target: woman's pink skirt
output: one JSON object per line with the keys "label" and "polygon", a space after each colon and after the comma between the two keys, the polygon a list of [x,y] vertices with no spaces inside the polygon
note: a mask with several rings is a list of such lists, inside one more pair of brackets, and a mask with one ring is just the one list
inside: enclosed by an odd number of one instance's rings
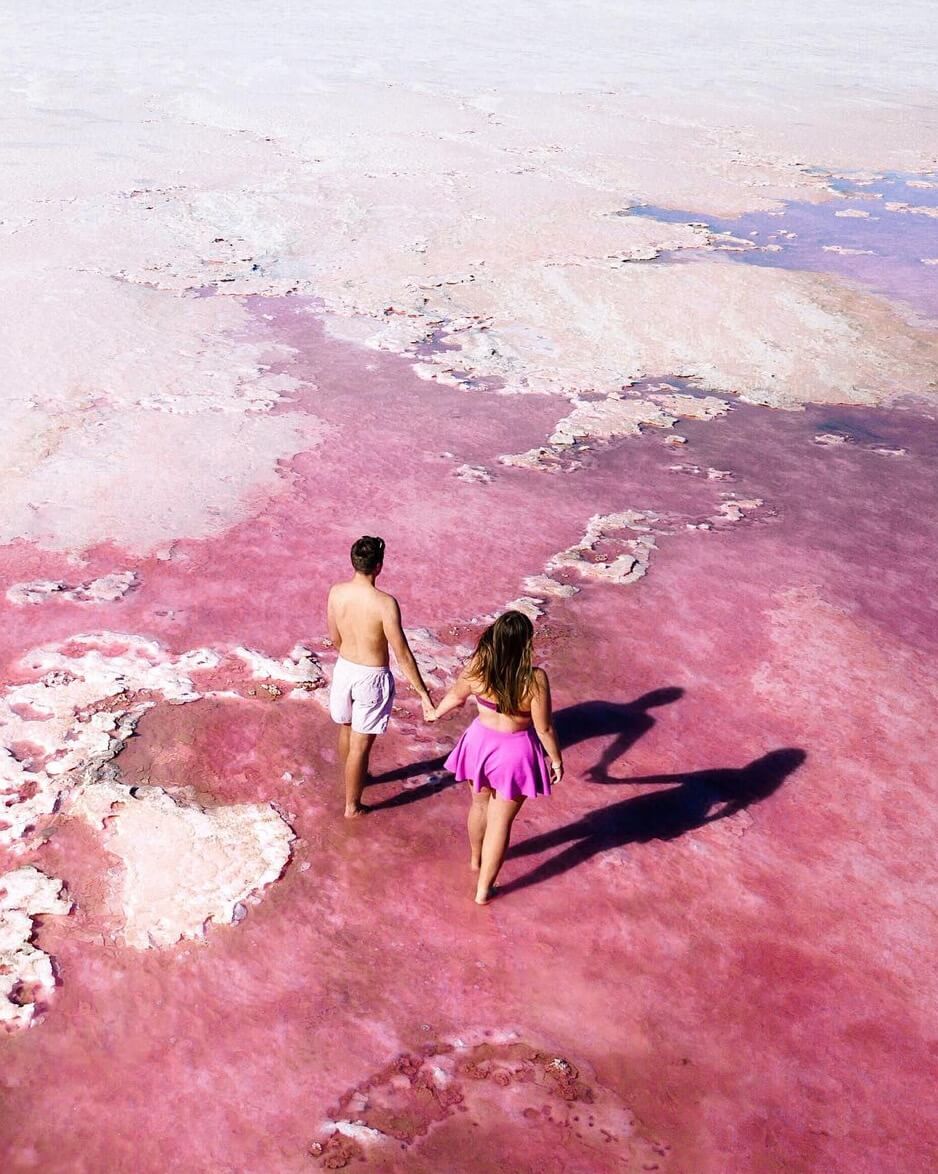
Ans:
{"label": "woman's pink skirt", "polygon": [[484,725],[477,717],[469,726],[445,762],[445,767],[456,776],[457,781],[470,781],[475,792],[490,786],[500,797],[514,800],[551,794],[549,764],[542,746],[531,728],[515,732],[501,732]]}

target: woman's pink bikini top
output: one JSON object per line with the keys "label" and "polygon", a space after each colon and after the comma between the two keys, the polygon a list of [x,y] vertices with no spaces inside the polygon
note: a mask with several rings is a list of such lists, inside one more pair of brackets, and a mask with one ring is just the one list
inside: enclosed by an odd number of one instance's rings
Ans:
{"label": "woman's pink bikini top", "polygon": [[[497,704],[487,700],[479,695],[473,695],[479,705],[497,713],[501,712]],[[508,715],[518,718],[530,718],[530,711],[520,711],[516,714]]]}

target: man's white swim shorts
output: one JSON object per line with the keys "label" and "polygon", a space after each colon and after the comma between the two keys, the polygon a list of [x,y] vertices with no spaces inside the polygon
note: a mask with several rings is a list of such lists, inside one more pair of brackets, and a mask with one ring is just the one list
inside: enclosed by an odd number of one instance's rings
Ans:
{"label": "man's white swim shorts", "polygon": [[354,731],[364,734],[380,734],[386,731],[392,710],[395,693],[395,680],[389,668],[359,665],[339,656],[334,667],[330,697],[330,713],[333,721],[339,724],[350,724]]}

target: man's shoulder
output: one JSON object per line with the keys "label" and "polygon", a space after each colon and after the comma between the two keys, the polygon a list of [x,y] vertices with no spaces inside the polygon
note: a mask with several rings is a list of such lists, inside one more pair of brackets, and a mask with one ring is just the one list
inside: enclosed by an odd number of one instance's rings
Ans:
{"label": "man's shoulder", "polygon": [[375,591],[379,605],[383,611],[394,613],[399,611],[399,605],[395,596],[381,589],[375,587]]}

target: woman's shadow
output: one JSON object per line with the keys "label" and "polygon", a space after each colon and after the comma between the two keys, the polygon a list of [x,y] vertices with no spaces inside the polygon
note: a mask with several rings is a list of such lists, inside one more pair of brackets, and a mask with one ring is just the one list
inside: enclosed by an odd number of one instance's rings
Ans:
{"label": "woman's shadow", "polygon": [[635,785],[673,784],[677,785],[595,809],[571,824],[527,839],[509,850],[511,859],[560,847],[564,849],[525,875],[501,886],[502,893],[520,889],[557,876],[607,850],[657,839],[672,840],[696,828],[734,814],[771,796],[806,759],[806,753],[799,748],[776,749],[741,768],[726,768],[667,775],[645,776],[621,781]]}
{"label": "woman's shadow", "polygon": [[[579,702],[554,713],[554,725],[563,748],[594,738],[614,736],[596,764],[585,772],[585,777],[601,782],[611,781],[608,770],[627,750],[656,723],[646,710],[674,702],[683,696],[684,689],[673,686],[654,690],[628,703],[597,701]],[[389,770],[368,779],[369,785],[404,781],[427,774],[427,780],[413,787],[406,788],[385,799],[369,802],[369,808],[373,811],[404,806],[434,796],[454,784],[456,780],[442,772],[446,754]]]}

